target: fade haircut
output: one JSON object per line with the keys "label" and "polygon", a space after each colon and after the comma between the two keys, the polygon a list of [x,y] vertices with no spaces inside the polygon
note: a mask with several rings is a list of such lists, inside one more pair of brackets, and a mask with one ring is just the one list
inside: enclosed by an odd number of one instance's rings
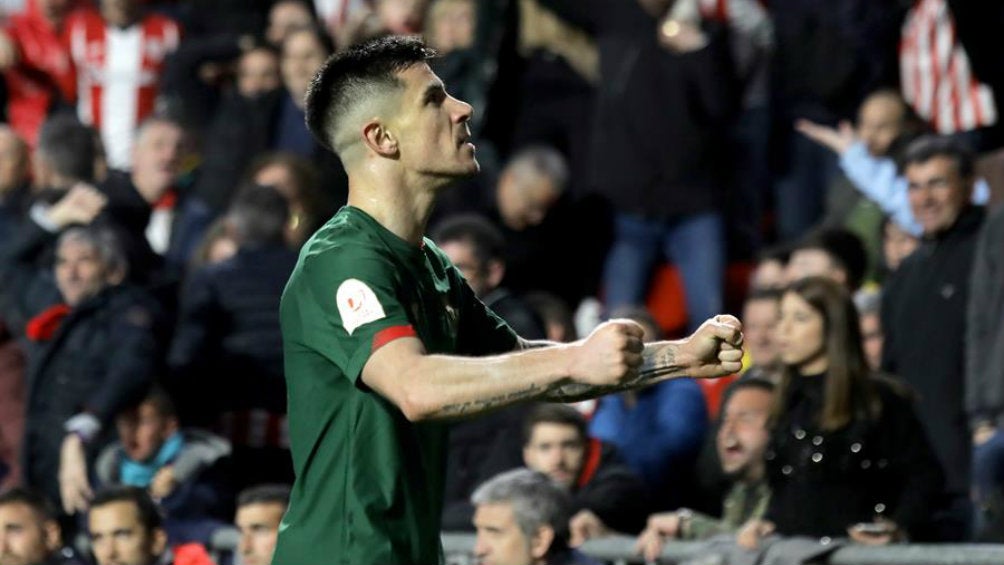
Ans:
{"label": "fade haircut", "polygon": [[426,47],[419,37],[387,36],[362,43],[328,59],[314,77],[306,94],[305,118],[308,128],[321,145],[339,155],[356,140],[346,135],[339,135],[339,129],[360,103],[373,99],[390,90],[402,88],[404,83],[395,75],[411,66],[429,60],[435,56],[435,51]]}

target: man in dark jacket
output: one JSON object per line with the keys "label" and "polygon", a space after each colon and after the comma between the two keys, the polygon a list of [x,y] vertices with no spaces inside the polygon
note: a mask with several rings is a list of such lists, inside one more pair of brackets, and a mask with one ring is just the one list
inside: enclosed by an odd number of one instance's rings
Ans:
{"label": "man in dark jacket", "polygon": [[[237,255],[225,261],[191,273],[182,296],[180,318],[168,358],[175,397],[180,401],[182,421],[185,425],[221,426],[220,432],[232,442],[234,449],[234,466],[243,470],[237,488],[264,482],[293,482],[287,440],[281,432],[285,424],[286,398],[278,307],[286,281],[298,257],[284,242],[284,231],[289,217],[285,199],[271,187],[249,185],[237,196],[226,217],[226,224],[238,246]],[[254,430],[253,422],[262,422],[261,434]]]}
{"label": "man in dark jacket", "polygon": [[155,335],[158,312],[149,296],[135,288],[122,284],[128,268],[124,253],[113,232],[106,228],[74,227],[61,234],[56,247],[55,277],[63,302],[47,309],[28,323],[26,333],[32,343],[29,355],[27,409],[24,449],[24,481],[53,500],[61,500],[68,515],[85,507],[89,492],[85,448],[93,443],[121,409],[141,396],[156,373],[161,356]]}
{"label": "man in dark jacket", "polygon": [[[733,87],[727,44],[718,33],[703,33],[689,25],[667,19],[669,3],[646,0],[615,2],[591,0],[545,0],[541,3],[596,37],[600,58],[600,82],[594,126],[591,185],[611,200],[616,211],[614,244],[607,259],[603,283],[608,310],[644,303],[651,266],[664,255],[672,257],[683,277],[690,320],[701,320],[721,308],[725,257],[723,226],[718,207],[718,193],[724,186],[722,141],[739,99]],[[700,38],[692,42],[683,42],[684,36]]]}
{"label": "man in dark jacket", "polygon": [[923,230],[922,246],[905,260],[890,280],[884,292],[881,316],[885,335],[882,368],[904,379],[919,393],[918,414],[925,427],[933,448],[945,470],[947,491],[952,499],[951,520],[958,521],[954,531],[944,530],[941,535],[958,538],[964,537],[970,513],[969,500],[971,443],[965,409],[965,355],[966,313],[970,276],[978,232],[984,218],[984,210],[970,204],[973,181],[973,160],[967,149],[951,138],[929,136],[916,140],[907,150],[904,157],[905,174],[908,180],[910,205]]}
{"label": "man in dark jacket", "polygon": [[527,468],[544,473],[566,488],[572,496],[572,516],[570,522],[572,545],[615,531],[634,534],[640,532],[651,509],[646,491],[641,481],[620,458],[613,446],[588,436],[585,418],[572,407],[556,404],[541,404],[534,408],[524,422],[523,460]]}

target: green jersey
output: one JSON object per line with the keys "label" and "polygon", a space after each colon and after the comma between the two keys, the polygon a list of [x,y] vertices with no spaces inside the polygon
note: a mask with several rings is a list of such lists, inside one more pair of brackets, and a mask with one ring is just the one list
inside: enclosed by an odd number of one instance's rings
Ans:
{"label": "green jersey", "polygon": [[284,293],[281,308],[288,401],[289,436],[296,475],[290,505],[280,527],[273,563],[277,565],[434,565],[443,561],[439,535],[448,428],[441,422],[410,423],[395,405],[367,387],[359,376],[371,354],[386,343],[402,336],[417,336],[428,353],[480,355],[515,349],[517,335],[478,300],[446,255],[427,239],[420,248],[403,241],[358,208],[344,207],[305,244]]}

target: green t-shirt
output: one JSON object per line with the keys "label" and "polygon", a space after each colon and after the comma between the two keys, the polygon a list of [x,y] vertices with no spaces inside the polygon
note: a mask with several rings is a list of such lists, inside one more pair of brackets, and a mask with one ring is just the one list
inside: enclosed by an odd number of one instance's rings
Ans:
{"label": "green t-shirt", "polygon": [[282,298],[281,313],[288,400],[289,435],[296,478],[290,504],[280,527],[273,565],[435,565],[443,561],[439,535],[446,453],[446,425],[438,422],[410,423],[394,404],[366,387],[359,376],[372,351],[400,336],[416,335],[429,353],[481,355],[512,350],[516,345],[516,334],[476,298],[458,271],[429,239],[420,248],[406,243],[358,208],[344,207],[305,244]]}

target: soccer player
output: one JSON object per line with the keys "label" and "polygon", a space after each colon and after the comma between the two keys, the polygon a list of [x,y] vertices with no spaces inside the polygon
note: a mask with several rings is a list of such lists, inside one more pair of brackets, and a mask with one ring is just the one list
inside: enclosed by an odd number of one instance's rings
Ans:
{"label": "soccer player", "polygon": [[609,321],[580,342],[560,345],[524,341],[481,303],[443,253],[423,235],[436,195],[454,180],[479,171],[468,127],[472,106],[451,97],[426,62],[434,54],[415,38],[391,37],[366,42],[326,61],[307,93],[306,114],[311,132],[342,159],[349,179],[349,202],[305,244],[282,299],[281,313],[289,407],[289,430],[296,480],[278,538],[274,563],[285,565],[326,563],[367,564],[434,564],[442,561],[439,533],[447,430],[444,420],[472,415],[526,399],[567,401],[645,385],[678,376],[711,377],[735,372],[741,367],[741,330],[737,319],[718,315],[685,340],[642,345],[642,327],[627,321]]}

